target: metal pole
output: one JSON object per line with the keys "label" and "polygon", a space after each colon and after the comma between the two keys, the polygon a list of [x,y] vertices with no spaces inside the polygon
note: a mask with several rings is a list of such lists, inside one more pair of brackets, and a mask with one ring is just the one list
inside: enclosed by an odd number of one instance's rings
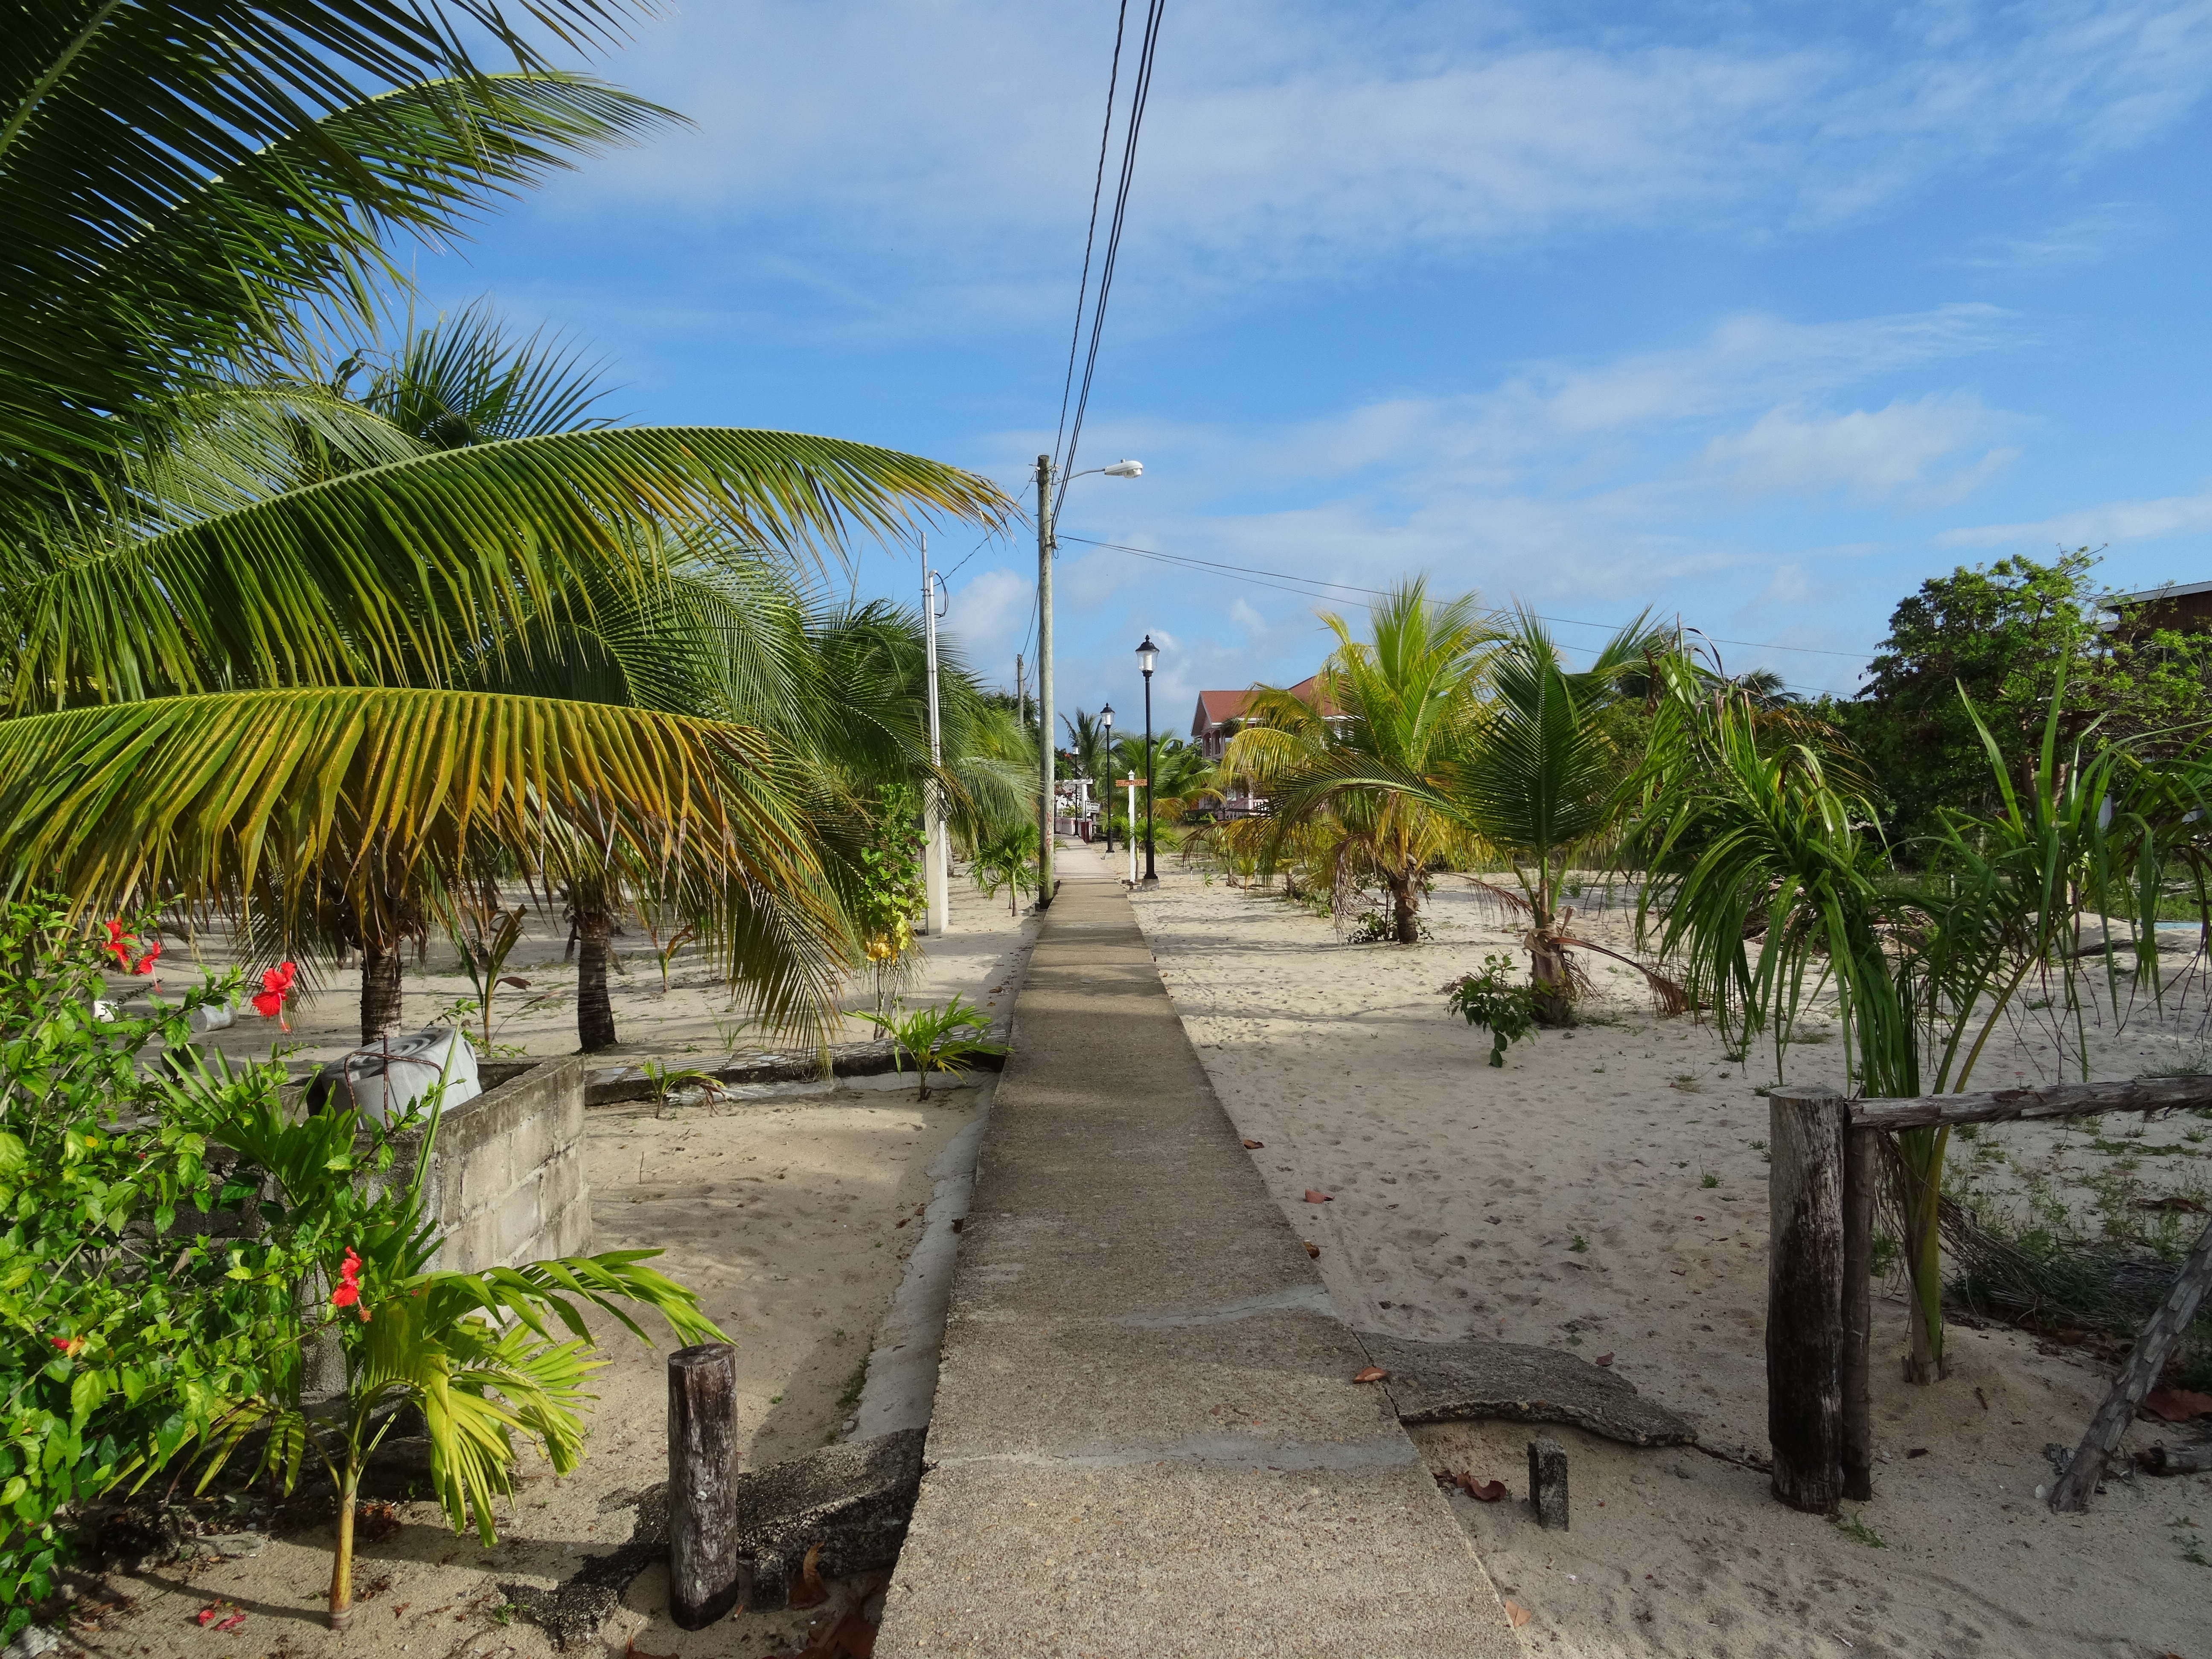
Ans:
{"label": "metal pole", "polygon": [[1144,880],[1146,884],[1156,884],[1153,802],[1153,741],[1151,690],[1152,669],[1144,672],[1146,738],[1146,866]]}
{"label": "metal pole", "polygon": [[[945,935],[949,925],[949,877],[946,833],[940,787],[938,780],[933,776],[925,786],[925,888],[927,898],[927,932],[933,939]],[[933,768],[942,764],[937,623],[936,581],[929,565],[926,535],[921,539],[925,622],[928,737],[931,763]]]}
{"label": "metal pole", "polygon": [[1130,822],[1130,830],[1126,841],[1129,870],[1129,881],[1133,886],[1138,879],[1136,859],[1137,841],[1135,832],[1136,796],[1136,780],[1133,771],[1127,780],[1127,813]]}
{"label": "metal pole", "polygon": [[1037,672],[1041,782],[1038,908],[1048,908],[1053,898],[1053,811],[1054,802],[1054,771],[1053,666],[1051,457],[1040,454],[1037,465],[1038,605]]}

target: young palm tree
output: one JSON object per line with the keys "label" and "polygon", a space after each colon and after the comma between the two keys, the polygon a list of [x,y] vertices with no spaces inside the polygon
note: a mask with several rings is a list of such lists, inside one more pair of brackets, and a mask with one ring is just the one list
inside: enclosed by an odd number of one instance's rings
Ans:
{"label": "young palm tree", "polygon": [[1539,1018],[1550,1024],[1571,1024],[1574,977],[1558,905],[1559,881],[1578,853],[1616,831],[1629,809],[1623,787],[1632,765],[1607,717],[1619,700],[1622,674],[1648,664],[1658,644],[1641,617],[1602,645],[1589,670],[1570,674],[1541,620],[1522,610],[1486,660],[1487,696],[1465,757],[1443,769],[1441,793],[1468,832],[1510,860],[1531,922],[1528,939]]}
{"label": "young palm tree", "polygon": [[[2066,751],[2059,743],[2059,698],[2053,699],[2033,788],[2015,792],[1994,741],[1988,747],[2003,811],[1986,821],[1949,813],[1926,872],[1908,878],[1892,868],[1867,791],[1844,759],[1798,731],[1778,742],[1755,700],[1674,659],[1663,667],[1668,690],[1644,778],[1648,793],[1640,832],[1655,875],[1638,921],[1662,954],[1687,963],[1690,989],[1733,1044],[1771,1035],[1779,1080],[1798,1016],[1815,993],[1833,999],[1843,1023],[1848,1082],[1869,1097],[1896,1097],[1966,1089],[1984,1048],[2032,975],[2057,975],[2071,1005],[2082,914],[2126,915],[2135,927],[2138,972],[2156,984],[2155,921],[2166,851],[2200,798],[2195,760],[2155,773],[2117,748]],[[1942,1373],[1938,1203],[1948,1131],[1933,1127],[1899,1133],[1907,1262],[1913,1290],[1909,1376],[1929,1383]]]}
{"label": "young palm tree", "polygon": [[1481,659],[1495,636],[1469,595],[1434,605],[1419,579],[1398,586],[1374,608],[1371,640],[1357,641],[1339,616],[1322,617],[1339,641],[1308,701],[1276,688],[1260,688],[1224,759],[1227,769],[1249,778],[1273,802],[1274,827],[1264,869],[1275,867],[1290,833],[1328,818],[1340,832],[1331,857],[1335,866],[1372,870],[1390,892],[1396,941],[1417,943],[1419,883],[1433,860],[1468,848],[1466,831],[1441,802],[1443,780],[1466,762],[1478,721],[1477,696]]}

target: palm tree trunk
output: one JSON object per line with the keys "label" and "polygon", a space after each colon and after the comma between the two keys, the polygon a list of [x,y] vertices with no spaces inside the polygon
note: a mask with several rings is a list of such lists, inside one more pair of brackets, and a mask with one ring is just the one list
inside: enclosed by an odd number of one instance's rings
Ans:
{"label": "palm tree trunk", "polygon": [[1546,902],[1549,894],[1540,890],[1528,939],[1532,982],[1536,991],[1534,1011],[1539,1022],[1548,1027],[1570,1027],[1577,1024],[1573,1010],[1571,975],[1565,948],[1554,937],[1555,919]]}
{"label": "palm tree trunk", "polygon": [[1401,872],[1391,884],[1396,943],[1410,945],[1419,943],[1417,870],[1409,869]]}
{"label": "palm tree trunk", "polygon": [[351,1571],[354,1544],[358,1471],[349,1466],[344,1475],[340,1497],[337,1542],[330,1595],[328,1622],[332,1632],[343,1632],[352,1621]]}
{"label": "palm tree trunk", "polygon": [[619,1042],[611,1002],[608,975],[611,951],[612,917],[599,895],[577,892],[571,896],[579,941],[578,1030],[580,1052],[596,1053],[615,1046]]}
{"label": "palm tree trunk", "polygon": [[364,941],[362,951],[361,984],[361,1042],[364,1048],[375,1046],[400,1025],[402,1011],[401,957],[398,940]]}

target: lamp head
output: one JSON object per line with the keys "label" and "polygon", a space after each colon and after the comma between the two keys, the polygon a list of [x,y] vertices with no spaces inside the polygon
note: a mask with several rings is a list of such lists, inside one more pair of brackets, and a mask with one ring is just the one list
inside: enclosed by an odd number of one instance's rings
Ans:
{"label": "lamp head", "polygon": [[1134,478],[1142,476],[1143,465],[1141,462],[1126,459],[1101,469],[1103,475],[1116,477]]}
{"label": "lamp head", "polygon": [[1148,678],[1153,673],[1159,650],[1147,635],[1142,643],[1135,649],[1142,673]]}
{"label": "lamp head", "polygon": [[1109,702],[1102,708],[1100,717],[1103,728],[1110,734],[1114,721],[1114,712]]}

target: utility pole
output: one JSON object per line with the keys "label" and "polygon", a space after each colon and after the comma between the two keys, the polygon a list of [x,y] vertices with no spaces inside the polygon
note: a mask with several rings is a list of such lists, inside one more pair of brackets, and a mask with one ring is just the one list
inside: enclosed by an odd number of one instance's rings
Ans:
{"label": "utility pole", "polygon": [[[943,937],[949,927],[949,850],[939,780],[933,776],[926,784],[924,872],[927,903],[927,932],[931,938]],[[928,733],[932,768],[942,765],[937,624],[938,617],[935,576],[929,568],[926,535],[921,538]]]}
{"label": "utility pole", "polygon": [[1054,803],[1054,765],[1053,688],[1053,630],[1051,564],[1054,545],[1051,516],[1052,459],[1040,454],[1037,464],[1038,606],[1037,680],[1041,778],[1038,908],[1047,908],[1053,899],[1053,810]]}

